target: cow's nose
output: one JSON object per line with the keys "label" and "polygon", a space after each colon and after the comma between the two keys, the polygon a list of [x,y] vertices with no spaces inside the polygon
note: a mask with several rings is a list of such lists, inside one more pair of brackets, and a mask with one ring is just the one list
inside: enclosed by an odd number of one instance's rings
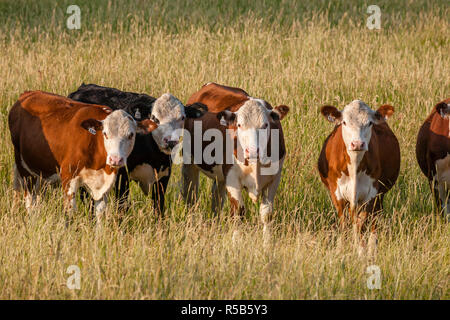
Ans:
{"label": "cow's nose", "polygon": [[354,151],[363,151],[365,147],[365,142],[363,141],[352,141],[351,144],[351,150]]}
{"label": "cow's nose", "polygon": [[124,164],[124,158],[123,158],[119,156],[109,156],[109,164],[112,166],[123,166]]}
{"label": "cow's nose", "polygon": [[170,149],[174,148],[178,143],[178,141],[174,140],[170,140],[172,141],[168,141],[167,144]]}

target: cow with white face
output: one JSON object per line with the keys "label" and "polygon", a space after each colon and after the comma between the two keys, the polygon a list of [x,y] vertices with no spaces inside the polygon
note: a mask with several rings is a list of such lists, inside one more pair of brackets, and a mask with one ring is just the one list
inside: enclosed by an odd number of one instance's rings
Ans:
{"label": "cow with white face", "polygon": [[82,103],[60,96],[40,91],[31,91],[21,95],[10,111],[8,120],[14,151],[15,160],[14,173],[14,189],[18,195],[21,190],[25,192],[26,204],[28,209],[32,206],[41,182],[53,183],[61,181],[64,192],[64,199],[65,209],[69,211],[76,210],[76,192],[80,186],[86,187],[90,192],[95,202],[95,210],[98,218],[106,207],[106,196],[116,179],[118,170],[125,165],[134,145],[136,133],[148,134],[158,126],[153,121],[146,119],[138,123],[127,113],[121,110],[113,111],[105,106]]}
{"label": "cow with white face", "polygon": [[226,110],[219,113],[217,115],[223,125],[227,126],[234,130],[237,138],[237,155],[236,159],[246,162],[254,162],[260,160],[267,160],[267,154],[268,140],[270,136],[270,122],[280,120],[282,111],[278,109],[270,110],[265,107],[264,102],[258,99],[249,99],[238,111],[234,112]]}
{"label": "cow with white face", "polygon": [[162,216],[165,205],[165,196],[171,173],[171,167],[172,161],[171,156],[180,140],[180,134],[185,118],[198,118],[207,110],[206,106],[199,104],[183,105],[179,100],[169,93],[165,93],[160,98],[155,98],[144,93],[127,92],[112,88],[91,84],[82,84],[77,91],[69,94],[70,98],[83,102],[105,105],[114,110],[123,110],[127,112],[137,121],[153,121],[160,126],[150,134],[137,134],[135,144],[127,162],[127,171],[124,167],[119,170],[115,194],[119,199],[119,207],[123,210],[128,209],[128,197],[130,189],[129,181],[136,181],[145,195],[152,195],[154,211]]}
{"label": "cow with white face", "polygon": [[186,114],[184,105],[176,98],[172,95],[168,93],[164,94],[154,102],[150,117],[151,120],[158,124],[158,128],[152,132],[153,137],[158,145],[161,151],[169,155],[171,154],[173,148],[179,143]]}
{"label": "cow with white face", "polygon": [[112,167],[120,168],[126,165],[126,161],[132,150],[134,145],[136,132],[143,133],[148,133],[146,129],[142,127],[142,123],[138,128],[136,121],[127,113],[121,110],[117,110],[110,113],[104,120],[88,119],[83,121],[81,126],[93,134],[97,132],[101,132],[104,140],[104,147],[107,154],[106,160],[106,164]]}
{"label": "cow with white face", "polygon": [[[321,111],[322,115],[329,121],[335,124],[335,128],[325,141],[318,162],[319,171],[322,181],[329,190],[332,201],[338,212],[342,229],[345,222],[344,211],[347,206],[354,227],[355,239],[361,254],[364,246],[361,236],[362,229],[366,221],[382,209],[384,194],[392,188],[399,174],[400,162],[400,151],[397,139],[385,121],[394,113],[394,107],[385,104],[375,111],[362,101],[356,100],[349,104],[341,111],[332,106],[322,106]],[[376,247],[376,233],[375,222],[372,218],[371,225],[371,232],[369,240],[369,251],[372,256]]]}
{"label": "cow with white face", "polygon": [[450,97],[435,105],[421,127],[417,136],[416,151],[416,157],[422,172],[428,179],[432,194],[434,195],[438,210],[442,211],[450,222]]}
{"label": "cow with white face", "polygon": [[[188,103],[200,102],[208,106],[208,112],[198,120],[186,120],[185,128],[190,134],[190,144],[183,142],[183,152],[195,153],[196,136],[195,122],[201,121],[202,136],[207,136],[209,129],[217,133],[224,143],[222,149],[215,150],[216,159],[222,159],[212,163],[203,158],[201,162],[183,163],[183,196],[188,203],[195,201],[198,190],[199,171],[214,180],[213,191],[213,211],[217,212],[221,209],[226,191],[230,202],[232,215],[241,220],[244,214],[244,204],[242,194],[243,189],[247,190],[251,199],[255,202],[261,197],[260,215],[264,228],[265,241],[269,239],[270,230],[269,226],[272,220],[274,198],[280,181],[282,168],[286,153],[283,134],[280,120],[284,118],[290,109],[286,106],[282,105],[273,108],[264,100],[252,98],[241,89],[211,83],[204,86],[189,99]],[[203,140],[201,150],[206,152],[214,142]],[[230,148],[226,142],[230,141]]]}

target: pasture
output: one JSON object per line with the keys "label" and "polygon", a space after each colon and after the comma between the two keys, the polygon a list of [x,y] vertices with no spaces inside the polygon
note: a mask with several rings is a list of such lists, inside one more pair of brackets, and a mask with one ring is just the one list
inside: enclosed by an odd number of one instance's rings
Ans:
{"label": "pasture", "polygon": [[[416,136],[420,126],[435,104],[450,95],[450,34],[448,2],[439,0],[395,1],[379,0],[374,3],[359,1],[225,1],[77,1],[81,11],[81,30],[66,29],[67,9],[71,1],[1,1],[0,6],[0,278],[0,298],[5,299],[450,299],[450,224],[436,213],[426,178],[421,173],[415,157]],[[205,83],[212,81],[240,88],[275,105],[286,104],[292,109],[283,122],[287,155],[275,202],[274,233],[269,247],[264,247],[257,206],[245,195],[247,211],[239,243],[232,243],[233,224],[229,218],[229,202],[218,217],[211,212],[211,181],[202,176],[197,205],[186,207],[180,195],[180,165],[174,166],[169,185],[164,219],[157,219],[153,213],[151,200],[132,182],[131,211],[119,217],[113,201],[108,203],[108,219],[98,229],[86,205],[79,201],[79,210],[67,228],[60,186],[49,188],[41,195],[37,208],[29,215],[23,206],[13,208],[12,174],[13,152],[7,121],[8,112],[21,93],[27,90],[41,90],[64,95],[76,90],[82,82],[114,87],[126,91],[143,92],[156,97],[168,91],[184,102]],[[399,140],[401,151],[401,172],[396,184],[385,198],[385,211],[379,216],[378,255],[374,260],[359,258],[346,234],[337,230],[337,216],[326,189],[318,178],[317,161],[322,143],[333,127],[319,113],[320,105],[329,104],[341,108],[356,98],[375,108],[386,103],[395,107],[395,114],[387,121]],[[381,31],[366,28],[367,7],[370,3],[381,7]],[[66,287],[69,265],[79,265],[82,285],[78,291]],[[381,273],[381,288],[372,290],[367,287],[369,265],[379,266]]]}

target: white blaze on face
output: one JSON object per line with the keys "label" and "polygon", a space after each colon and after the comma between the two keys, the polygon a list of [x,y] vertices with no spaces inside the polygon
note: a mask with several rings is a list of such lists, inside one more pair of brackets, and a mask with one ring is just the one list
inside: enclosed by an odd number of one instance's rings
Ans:
{"label": "white blaze on face", "polygon": [[158,124],[158,128],[153,131],[152,134],[161,151],[167,154],[171,154],[171,150],[179,143],[185,117],[185,112],[184,105],[179,100],[169,93],[165,93],[155,101],[149,118]]}
{"label": "white blaze on face", "polygon": [[372,133],[372,126],[376,121],[375,116],[375,112],[363,102],[359,100],[355,100],[346,106],[342,112],[342,136],[347,150],[351,152],[360,151],[367,151]]}
{"label": "white blaze on face", "polygon": [[120,167],[126,165],[126,161],[132,150],[134,145],[137,125],[133,118],[129,114],[122,110],[116,110],[110,114],[102,121],[103,125],[103,132],[104,144],[107,154],[107,158],[106,163],[111,166],[116,167]]}
{"label": "white blaze on face", "polygon": [[237,137],[240,145],[244,153],[244,158],[251,160],[255,160],[259,158],[260,154],[265,154],[268,140],[270,127],[269,122],[269,110],[258,100],[250,99],[236,112],[236,117]]}

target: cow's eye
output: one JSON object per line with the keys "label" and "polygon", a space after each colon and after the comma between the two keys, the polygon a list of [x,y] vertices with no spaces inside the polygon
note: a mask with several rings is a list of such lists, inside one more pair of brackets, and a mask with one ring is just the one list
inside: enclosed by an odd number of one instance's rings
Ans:
{"label": "cow's eye", "polygon": [[153,115],[152,114],[150,119],[157,124],[159,124],[160,121]]}
{"label": "cow's eye", "polygon": [[236,125],[240,128],[241,126],[241,124]]}
{"label": "cow's eye", "polygon": [[103,132],[103,134],[106,140],[107,138],[108,140],[108,137],[106,133],[107,132]]}
{"label": "cow's eye", "polygon": [[133,132],[132,134],[131,132],[128,136],[128,139],[131,140],[134,136]]}
{"label": "cow's eye", "polygon": [[373,122],[371,120],[368,125],[368,126],[372,126],[373,124]]}
{"label": "cow's eye", "polygon": [[266,123],[261,127],[264,129],[268,127],[268,123]]}
{"label": "cow's eye", "polygon": [[345,121],[341,122],[344,124],[342,125],[346,125],[346,122]]}

